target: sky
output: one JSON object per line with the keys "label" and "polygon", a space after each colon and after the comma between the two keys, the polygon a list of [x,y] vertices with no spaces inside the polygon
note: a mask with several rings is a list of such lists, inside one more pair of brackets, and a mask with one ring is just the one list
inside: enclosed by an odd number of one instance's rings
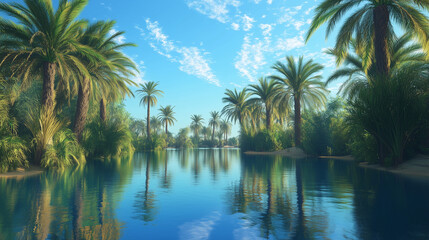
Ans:
{"label": "sky", "polygon": [[[164,92],[151,114],[157,114],[160,106],[173,105],[176,115],[177,123],[168,129],[175,134],[181,128],[189,126],[191,114],[201,114],[208,125],[211,111],[221,111],[224,105],[222,98],[226,89],[241,89],[249,84],[254,84],[261,77],[272,75],[271,66],[277,61],[285,61],[285,57],[291,55],[297,57],[302,55],[308,60],[312,59],[325,66],[323,74],[325,80],[335,68],[335,59],[322,52],[334,45],[335,32],[326,40],[325,35],[325,28],[321,27],[306,44],[304,39],[314,13],[314,9],[321,0],[144,0],[90,0],[81,17],[91,21],[106,20],[116,20],[115,31],[122,31],[126,33],[117,41],[134,43],[138,46],[123,50],[138,66],[140,73],[133,80],[139,84],[149,81],[159,82],[159,88]],[[139,95],[134,98],[128,98],[124,101],[126,108],[133,118],[146,119],[146,107],[139,105]],[[335,83],[328,87],[335,94],[340,83]],[[238,127],[236,124],[233,128],[233,136],[238,134]],[[133,93],[138,88],[132,87]]]}

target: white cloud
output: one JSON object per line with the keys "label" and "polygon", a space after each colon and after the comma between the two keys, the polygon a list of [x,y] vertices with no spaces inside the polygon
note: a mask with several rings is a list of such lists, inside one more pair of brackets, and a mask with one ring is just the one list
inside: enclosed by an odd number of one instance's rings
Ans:
{"label": "white cloud", "polygon": [[[122,34],[123,35],[120,35],[114,38],[116,39],[114,39],[118,44],[122,44],[126,42],[125,41],[126,37]],[[111,29],[109,32],[110,37],[111,36],[119,32],[115,29]]]}
{"label": "white cloud", "polygon": [[241,3],[237,0],[188,0],[187,3],[188,7],[194,9],[202,14],[207,15],[209,18],[214,19],[222,23],[225,23],[229,21],[229,7],[238,7]]}
{"label": "white cloud", "polygon": [[209,239],[210,235],[211,232],[214,226],[220,219],[220,213],[216,212],[214,212],[211,216],[194,221],[185,223],[180,226],[179,225],[180,233],[180,239],[193,240],[198,240]]}
{"label": "white cloud", "polygon": [[310,8],[305,11],[305,14],[308,15],[317,7],[315,6],[314,6]]}
{"label": "white cloud", "polygon": [[295,36],[295,37],[284,39],[278,39],[276,47],[278,50],[287,51],[288,51],[305,46],[305,44],[304,40],[302,36]]}
{"label": "white cloud", "polygon": [[267,4],[272,4],[272,0],[267,0]]}
{"label": "white cloud", "polygon": [[240,73],[240,75],[248,79],[252,82],[256,81],[257,75],[262,66],[266,64],[264,56],[264,53],[268,51],[269,42],[263,41],[257,38],[253,39],[253,43],[250,35],[249,34],[244,37],[244,39],[241,50],[238,54],[237,59],[235,63],[235,67]]}
{"label": "white cloud", "polygon": [[232,29],[236,31],[239,30],[240,27],[239,24],[235,23],[232,23],[231,26]]}
{"label": "white cloud", "polygon": [[262,31],[263,31],[262,34],[266,37],[271,36],[271,32],[273,27],[271,26],[273,25],[267,24],[260,24],[259,26]]}
{"label": "white cloud", "polygon": [[148,18],[146,21],[146,27],[148,31],[148,36],[149,44],[152,48],[155,51],[159,54],[168,58],[172,62],[176,62],[180,64],[179,69],[180,70],[186,73],[197,77],[217,86],[221,86],[219,81],[214,74],[210,66],[209,67],[209,62],[204,56],[209,54],[203,50],[196,47],[188,47],[178,46],[177,43],[169,39],[167,35],[163,33],[162,29],[157,21],[152,21]]}
{"label": "white cloud", "polygon": [[301,21],[296,21],[292,23],[295,28],[295,29],[299,31],[302,26],[305,25],[305,22]]}
{"label": "white cloud", "polygon": [[245,14],[246,15],[242,16],[242,27],[244,31],[248,31],[251,30],[253,26],[253,22],[255,22],[255,20],[247,15]]}

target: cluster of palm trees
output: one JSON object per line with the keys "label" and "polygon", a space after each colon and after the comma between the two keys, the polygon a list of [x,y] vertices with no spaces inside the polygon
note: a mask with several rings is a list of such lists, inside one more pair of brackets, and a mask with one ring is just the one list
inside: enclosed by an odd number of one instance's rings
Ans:
{"label": "cluster of palm trees", "polygon": [[202,135],[203,139],[206,143],[210,139],[211,143],[207,145],[213,146],[216,145],[214,142],[216,137],[221,147],[222,143],[227,144],[228,140],[228,136],[231,132],[232,125],[229,121],[225,119],[221,119],[221,114],[217,111],[211,111],[210,114],[210,120],[209,118],[208,126],[204,126],[204,118],[200,115],[191,115],[191,122],[190,127],[193,133],[194,141],[198,144]]}
{"label": "cluster of palm trees", "polygon": [[292,57],[286,57],[286,64],[279,61],[272,66],[277,74],[264,78],[260,78],[257,84],[252,84],[240,91],[226,89],[225,96],[222,100],[226,104],[221,112],[229,119],[239,123],[242,131],[255,132],[264,129],[271,130],[273,123],[286,124],[293,106],[294,112],[295,146],[301,146],[301,110],[306,107],[311,107],[320,108],[325,104],[327,91],[325,88],[325,84],[320,81],[321,77],[320,72],[323,68],[323,66],[310,60],[306,62],[301,56],[297,61]]}
{"label": "cluster of palm trees", "polygon": [[[56,131],[68,126],[67,122],[72,122],[72,129],[77,141],[82,142],[83,132],[87,122],[88,110],[92,104],[99,104],[99,118],[103,122],[108,121],[106,104],[124,99],[128,95],[133,95],[128,86],[136,84],[130,79],[137,71],[135,63],[120,51],[126,47],[135,45],[130,43],[120,43],[119,39],[124,32],[118,32],[111,34],[114,28],[115,21],[98,21],[93,23],[79,17],[89,0],[78,0],[60,1],[55,9],[51,0],[41,1],[26,0],[22,3],[0,3],[0,12],[10,17],[10,19],[0,18],[0,60],[1,74],[7,82],[16,82],[18,99],[20,93],[32,87],[41,81],[40,105],[40,111],[34,111],[35,121],[40,123],[33,135],[39,148],[41,144],[37,140],[47,135],[46,144],[40,150],[42,156],[49,145],[53,144]],[[43,127],[44,123],[39,121],[39,116],[48,116],[52,118],[58,118],[65,106],[65,104],[76,100],[74,117],[67,119],[60,119],[57,127],[50,125]]]}

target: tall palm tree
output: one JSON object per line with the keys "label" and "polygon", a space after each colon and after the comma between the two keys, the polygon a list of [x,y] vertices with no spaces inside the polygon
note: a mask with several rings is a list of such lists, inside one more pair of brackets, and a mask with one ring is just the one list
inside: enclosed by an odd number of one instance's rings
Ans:
{"label": "tall palm tree", "polygon": [[324,84],[319,80],[323,77],[319,73],[323,68],[323,66],[310,60],[304,63],[303,57],[300,57],[296,63],[293,57],[291,56],[286,57],[287,64],[286,65],[279,61],[275,64],[272,68],[278,72],[281,76],[271,76],[271,78],[283,86],[279,95],[279,101],[285,101],[289,103],[294,103],[294,115],[295,145],[297,146],[301,146],[301,105],[308,105],[316,107],[320,107],[325,104],[327,91]]}
{"label": "tall palm tree", "polygon": [[[352,39],[351,42],[351,47],[355,50],[355,54],[349,52],[346,57],[341,68],[337,69],[326,81],[326,85],[340,78],[346,78],[346,80],[340,87],[339,92],[353,99],[359,90],[363,89],[371,78],[370,76],[374,76],[376,71],[376,67],[372,64],[365,66],[364,56],[362,52],[357,51],[357,46],[356,41]],[[422,50],[421,45],[414,42],[410,34],[405,34],[400,37],[394,39],[394,41],[389,43],[390,61],[391,72],[398,71],[401,67],[406,66],[425,63],[426,54]],[[334,49],[328,49],[327,53],[332,55],[336,54]]]}
{"label": "tall palm tree", "polygon": [[212,128],[212,135],[211,137],[213,142],[215,135],[215,130],[217,126],[218,128],[220,121],[220,115],[218,111],[213,111],[211,112],[210,113],[211,117],[209,122],[209,126],[213,127]]}
{"label": "tall palm tree", "polygon": [[225,141],[225,145],[227,143],[228,139],[228,134],[232,133],[231,132],[231,124],[226,120],[222,120],[220,124],[220,129],[224,136]]}
{"label": "tall palm tree", "polygon": [[[347,11],[352,10],[354,11],[344,22],[337,36],[335,49],[337,50],[340,62],[346,58],[350,41],[354,33],[360,49],[367,53],[374,52],[377,72],[387,76],[390,70],[389,55],[389,43],[394,35],[392,21],[393,20],[401,26],[405,32],[412,33],[427,52],[429,49],[429,21],[425,14],[422,10],[429,10],[429,1],[423,0],[324,0],[316,9],[316,14],[314,17],[306,38],[306,42],[318,28],[325,23],[328,22],[326,33],[327,38]],[[369,61],[372,59],[364,58]]]}
{"label": "tall palm tree", "polygon": [[266,128],[271,130],[273,111],[275,111],[276,97],[281,90],[281,86],[275,81],[271,79],[269,80],[265,78],[259,78],[259,85],[254,84],[250,85],[249,92],[256,96],[248,101],[254,104],[259,104],[263,106],[265,111]]}
{"label": "tall palm tree", "polygon": [[170,105],[169,105],[165,107],[160,106],[159,120],[160,118],[161,123],[165,125],[165,130],[167,135],[168,133],[168,125],[174,125],[174,123],[176,120],[174,116],[175,112],[173,111],[174,109],[174,107]]}
{"label": "tall palm tree", "polygon": [[147,135],[150,139],[150,107],[156,105],[158,100],[157,101],[157,97],[161,97],[163,95],[163,91],[162,91],[158,89],[157,90],[158,82],[156,82],[150,81],[143,84],[140,84],[141,89],[137,90],[137,92],[141,97],[140,105],[144,104],[147,105]]}
{"label": "tall palm tree", "polygon": [[[115,21],[106,22],[100,21],[89,26],[82,35],[81,43],[90,46],[106,59],[106,62],[92,62],[83,55],[84,62],[91,76],[82,77],[78,83],[79,87],[75,118],[73,129],[79,141],[85,124],[91,95],[95,99],[97,93],[101,93],[103,88],[111,89],[119,95],[132,94],[127,85],[136,84],[126,77],[134,74],[132,70],[136,70],[136,67],[132,60],[118,51],[127,46],[136,46],[128,43],[118,44],[116,39],[121,36],[124,32],[119,32],[111,36],[110,31],[114,28]],[[124,82],[124,88],[118,86],[117,82]],[[120,91],[125,88],[125,91]]]}
{"label": "tall palm tree", "polygon": [[192,121],[190,126],[194,133],[194,137],[198,139],[199,139],[199,132],[203,126],[203,120],[204,120],[202,116],[200,115],[192,115],[191,118]]}
{"label": "tall palm tree", "polygon": [[222,102],[227,104],[222,110],[222,115],[226,115],[227,119],[232,120],[235,122],[238,121],[240,125],[240,127],[243,127],[245,117],[249,114],[249,105],[247,100],[248,100],[251,94],[248,92],[246,88],[245,88],[238,92],[235,88],[234,91],[227,89],[226,89],[225,93],[226,97],[222,98]]}
{"label": "tall palm tree", "polygon": [[52,111],[55,104],[55,80],[57,76],[64,79],[74,78],[77,73],[84,76],[89,76],[86,66],[77,55],[83,56],[93,62],[104,61],[102,57],[90,47],[82,44],[78,41],[81,28],[87,25],[87,20],[77,20],[78,16],[87,4],[89,0],[80,0],[60,1],[55,11],[51,0],[38,1],[24,0],[25,4],[13,3],[0,3],[0,12],[10,16],[20,23],[17,23],[1,18],[0,21],[0,64],[9,61],[13,63],[13,73],[22,80],[23,86],[28,85],[28,81],[41,77],[43,81],[42,94],[42,104],[47,111]]}

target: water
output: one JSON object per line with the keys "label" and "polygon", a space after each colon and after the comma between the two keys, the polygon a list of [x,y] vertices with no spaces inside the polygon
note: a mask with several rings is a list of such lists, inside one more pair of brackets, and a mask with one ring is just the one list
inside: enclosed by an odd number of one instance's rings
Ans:
{"label": "water", "polygon": [[429,239],[429,183],[373,170],[360,168],[352,163],[335,160],[308,159],[296,160],[275,156],[244,156],[236,149],[167,151],[159,153],[136,154],[132,161],[89,162],[84,168],[70,169],[62,172],[50,171],[39,176],[22,179],[0,179],[0,239],[216,239]]}

